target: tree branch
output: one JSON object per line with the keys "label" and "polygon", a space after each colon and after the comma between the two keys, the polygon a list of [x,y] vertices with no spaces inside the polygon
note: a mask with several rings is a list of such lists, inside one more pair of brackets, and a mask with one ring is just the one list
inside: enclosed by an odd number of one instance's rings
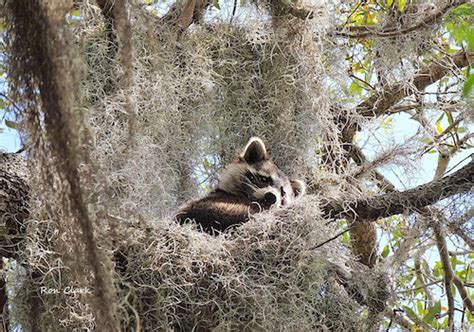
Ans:
{"label": "tree branch", "polygon": [[[464,283],[454,272],[451,266],[450,259],[449,255],[452,255],[452,252],[448,251],[448,249],[443,230],[441,227],[441,222],[444,224],[448,224],[448,222],[441,213],[437,213],[438,217],[433,226],[433,230],[441,260],[445,276],[445,287],[447,288],[451,283],[455,285],[458,290],[464,305],[472,315],[474,312],[474,304],[472,300],[469,296],[465,287]],[[446,289],[449,304],[450,300],[450,295]],[[451,293],[451,297],[454,299],[453,295]],[[450,313],[448,310],[448,317]],[[454,306],[453,309],[454,312]]]}
{"label": "tree branch", "polygon": [[[352,202],[353,206],[346,207],[351,213],[343,212],[352,219],[356,215],[360,218],[352,223],[355,226],[351,232],[353,234],[355,229],[360,228],[359,234],[364,235],[371,233],[370,223],[360,221],[366,216],[373,221],[380,217],[401,213],[408,208],[417,208],[432,204],[439,199],[428,202],[418,202],[417,192],[404,202],[400,199],[404,193],[391,192],[390,196],[382,196],[385,198],[390,198],[395,200],[395,202],[388,202],[383,199],[379,202],[372,200]],[[413,77],[411,81],[413,85],[417,90],[421,90],[445,76],[455,67],[464,67],[470,64],[474,58],[474,52],[469,52],[461,51],[453,55],[444,57],[440,60],[432,63],[419,70]],[[406,82],[401,82],[385,87],[384,89],[357,106],[357,110],[365,117],[379,116],[386,113],[395,104],[403,98],[410,95],[412,91],[406,88]],[[362,151],[352,144],[354,135],[360,128],[360,124],[356,121],[348,121],[344,113],[339,119],[344,125],[341,132],[343,147],[346,151],[348,156],[354,160],[358,165],[363,165],[365,160]],[[395,187],[386,184],[391,184],[381,174],[375,171],[375,178],[382,183],[388,191],[395,191]],[[358,247],[363,248],[367,247],[362,240]],[[443,195],[442,190],[438,190],[441,196]],[[471,188],[472,186],[472,174],[471,176]],[[410,200],[416,203],[412,205]],[[371,257],[372,253],[368,256]]]}
{"label": "tree branch", "polygon": [[444,282],[446,295],[448,303],[448,323],[447,330],[452,331],[454,327],[454,297],[451,289],[451,285],[454,275],[451,265],[448,252],[447,244],[443,234],[438,219],[433,224],[433,229],[435,236],[438,249],[441,260],[442,265],[444,272]]}
{"label": "tree branch", "polygon": [[379,183],[379,187],[385,192],[392,192],[396,191],[396,187],[379,172],[375,168],[368,160],[360,148],[356,145],[352,145],[349,154],[351,158],[355,161],[357,165],[361,167],[354,176],[357,177],[362,174],[369,170],[373,173],[375,178]]}
{"label": "tree branch", "polygon": [[188,0],[184,6],[179,5],[175,3],[166,14],[162,17],[162,21],[175,28],[178,33],[182,33],[184,31],[192,24],[199,21],[203,16],[205,11],[209,6],[212,2],[209,0]]}
{"label": "tree branch", "polygon": [[[338,36],[353,38],[362,38],[374,36],[381,37],[391,37],[406,34],[426,26],[437,22],[438,20],[452,9],[462,4],[466,3],[466,0],[460,0],[458,1],[451,1],[442,8],[424,16],[420,21],[411,26],[402,28],[394,27],[379,30],[378,27],[368,26],[358,26],[344,27],[339,29],[334,33]],[[344,30],[350,30],[348,32]]]}
{"label": "tree branch", "polygon": [[[474,62],[474,52],[462,50],[452,55],[447,55],[436,61],[434,61],[422,68],[410,79],[411,85],[419,91],[436,82],[448,74],[455,68],[462,68],[467,66]],[[356,107],[357,112],[364,117],[369,118],[381,116],[402,99],[412,94],[415,90],[407,88],[406,80],[385,87],[380,91],[377,92]],[[342,145],[349,156],[354,157],[356,162],[358,158],[354,153],[352,144],[355,133],[361,129],[361,124],[356,120],[349,118],[349,112],[338,106],[332,106],[333,111],[338,114],[335,120],[338,123],[343,124],[341,131],[341,137]],[[328,152],[329,156],[332,153]]]}
{"label": "tree branch", "polygon": [[289,14],[297,18],[304,20],[313,18],[313,12],[310,10],[301,7],[297,7],[291,0],[278,0],[273,2],[274,4],[275,10],[277,15],[284,15]]}
{"label": "tree branch", "polygon": [[474,185],[474,158],[470,163],[451,175],[402,192],[394,192],[367,199],[361,199],[350,202],[341,206],[336,206],[330,203],[323,208],[324,214],[339,218],[357,218],[374,221],[379,218],[400,214],[407,210],[417,210],[453,195],[467,192],[472,190]]}
{"label": "tree branch", "polygon": [[[410,81],[412,85],[419,91],[441,79],[455,68],[462,68],[467,66],[474,62],[474,51],[459,51],[453,55],[448,55],[438,60],[433,62],[419,70]],[[409,96],[415,91],[408,89],[405,81],[385,87],[385,89],[376,93],[356,107],[357,111],[362,115],[366,117],[379,116],[383,114],[393,105],[405,97]]]}
{"label": "tree branch", "polygon": [[465,307],[468,309],[471,314],[474,314],[474,306],[473,301],[469,296],[465,287],[464,283],[458,276],[453,273],[453,280],[452,280],[454,284],[458,290]]}
{"label": "tree branch", "polygon": [[392,322],[392,321],[403,328],[408,331],[412,330],[412,323],[408,320],[402,316],[398,315],[397,314],[396,310],[392,310],[392,311],[387,310],[384,314],[386,318],[390,320],[389,326],[387,329],[388,332],[391,326]]}

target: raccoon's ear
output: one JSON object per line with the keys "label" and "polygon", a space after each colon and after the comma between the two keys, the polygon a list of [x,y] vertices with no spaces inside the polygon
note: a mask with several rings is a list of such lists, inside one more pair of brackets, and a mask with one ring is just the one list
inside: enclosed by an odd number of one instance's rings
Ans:
{"label": "raccoon's ear", "polygon": [[241,158],[245,161],[250,164],[256,163],[264,160],[267,159],[267,153],[266,148],[263,142],[260,138],[256,137],[254,137],[249,140],[241,155]]}
{"label": "raccoon's ear", "polygon": [[295,196],[296,197],[304,195],[306,191],[306,186],[304,182],[300,180],[292,179],[291,178],[290,183],[292,188]]}

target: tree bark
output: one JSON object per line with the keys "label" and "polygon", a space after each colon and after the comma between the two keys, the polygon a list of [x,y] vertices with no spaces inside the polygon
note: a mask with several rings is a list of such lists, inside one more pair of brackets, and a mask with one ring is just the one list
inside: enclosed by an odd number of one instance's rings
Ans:
{"label": "tree bark", "polygon": [[402,192],[394,192],[370,198],[365,198],[352,201],[342,205],[337,206],[337,203],[331,202],[324,207],[324,211],[327,216],[332,216],[338,218],[354,218],[374,221],[380,218],[388,217],[392,215],[400,214],[406,211],[415,211],[427,206],[431,205],[443,199],[454,195],[468,192],[473,190],[474,182],[474,158],[470,163],[451,175]]}

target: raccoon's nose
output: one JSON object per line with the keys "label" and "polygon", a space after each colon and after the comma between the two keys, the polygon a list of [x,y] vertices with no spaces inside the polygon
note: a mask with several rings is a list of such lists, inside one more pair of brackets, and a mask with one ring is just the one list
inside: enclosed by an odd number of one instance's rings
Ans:
{"label": "raccoon's nose", "polygon": [[277,199],[277,198],[273,193],[269,192],[264,195],[265,202],[269,204],[270,205],[272,205],[276,203]]}

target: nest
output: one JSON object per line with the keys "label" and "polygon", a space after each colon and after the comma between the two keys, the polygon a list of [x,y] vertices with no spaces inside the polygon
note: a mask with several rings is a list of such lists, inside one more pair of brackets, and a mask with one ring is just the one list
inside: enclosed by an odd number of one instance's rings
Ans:
{"label": "nest", "polygon": [[142,227],[129,227],[127,233],[129,240],[119,251],[121,275],[120,298],[126,298],[128,307],[123,306],[123,315],[133,327],[139,317],[143,320],[143,329],[179,327],[184,330],[261,330],[265,331],[284,330],[310,331],[327,329],[340,331],[357,330],[366,330],[368,326],[367,311],[357,301],[366,301],[376,312],[383,308],[379,292],[385,285],[376,286],[382,276],[354,263],[354,258],[339,241],[331,241],[316,249],[318,244],[325,242],[337,232],[337,227],[326,225],[326,221],[319,216],[317,197],[307,197],[288,208],[265,212],[257,215],[234,232],[216,237],[196,231],[194,225],[181,226],[171,222],[161,221],[158,226],[146,230]]}

